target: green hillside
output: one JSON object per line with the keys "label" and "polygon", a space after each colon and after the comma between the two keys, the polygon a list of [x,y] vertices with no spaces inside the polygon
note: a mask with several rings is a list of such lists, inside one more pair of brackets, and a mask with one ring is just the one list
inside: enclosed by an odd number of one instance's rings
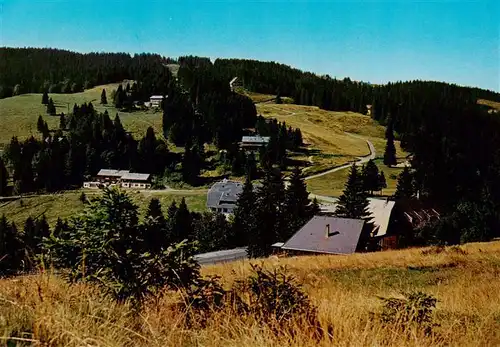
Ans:
{"label": "green hillside", "polygon": [[[136,138],[142,137],[149,126],[153,127],[158,136],[162,136],[162,121],[161,112],[147,111],[137,111],[132,113],[120,112],[111,104],[111,92],[116,89],[119,83],[98,86],[80,93],[68,94],[48,94],[54,101],[58,113],[66,113],[71,112],[74,104],[79,104],[91,102],[98,111],[102,112],[106,109],[112,118],[118,113],[125,128],[133,134]],[[0,121],[2,125],[0,128],[0,148],[6,145],[14,135],[22,139],[31,135],[39,136],[36,127],[36,121],[41,114],[47,122],[50,129],[57,129],[59,125],[59,117],[46,115],[46,106],[41,104],[42,94],[37,94],[33,93],[20,95],[3,99],[0,99]],[[100,96],[103,88],[107,91],[108,105],[100,105]]]}

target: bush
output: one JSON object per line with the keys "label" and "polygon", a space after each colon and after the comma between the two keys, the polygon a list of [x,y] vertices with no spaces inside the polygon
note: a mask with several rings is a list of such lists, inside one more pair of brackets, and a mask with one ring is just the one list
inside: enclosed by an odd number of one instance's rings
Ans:
{"label": "bush", "polygon": [[[252,314],[263,323],[267,324],[274,330],[276,334],[287,333],[294,334],[295,327],[299,326],[302,328],[313,331],[314,335],[317,339],[321,339],[324,334],[317,317],[317,309],[310,302],[307,296],[303,291],[300,285],[295,282],[295,278],[291,275],[288,275],[286,268],[281,267],[272,271],[267,271],[256,265],[252,265],[253,274],[248,279],[241,281],[237,281],[231,292],[237,308],[240,314]],[[329,327],[329,333],[331,338],[332,328]]]}
{"label": "bush", "polygon": [[386,324],[390,324],[400,328],[406,328],[413,325],[422,330],[427,334],[431,332],[433,325],[433,311],[436,306],[437,299],[432,296],[422,292],[413,292],[411,293],[403,293],[404,298],[380,298],[384,303],[381,318],[382,322]]}
{"label": "bush", "polygon": [[96,283],[105,293],[120,302],[130,300],[137,308],[149,297],[159,293],[165,286],[176,289],[190,286],[193,281],[199,277],[199,266],[193,258],[196,249],[194,244],[184,241],[164,248],[153,245],[147,241],[147,227],[139,223],[137,207],[127,194],[117,189],[107,189],[103,190],[103,196],[95,199],[86,204],[83,214],[74,219],[69,227],[58,235],[52,235],[44,241],[46,249],[48,249],[50,258],[56,268],[66,269],[66,277],[71,282],[84,281]]}

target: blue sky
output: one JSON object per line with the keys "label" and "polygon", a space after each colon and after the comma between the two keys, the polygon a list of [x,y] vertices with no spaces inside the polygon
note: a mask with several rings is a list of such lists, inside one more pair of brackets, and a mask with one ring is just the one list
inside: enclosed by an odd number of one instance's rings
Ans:
{"label": "blue sky", "polygon": [[234,57],[278,61],[305,70],[340,78],[346,77],[376,83],[399,80],[420,79],[445,81],[500,91],[500,0],[472,1],[268,1],[110,1],[76,0],[72,1],[0,0],[0,46],[56,47],[83,52],[96,51],[153,52],[172,57],[188,54],[212,57]]}

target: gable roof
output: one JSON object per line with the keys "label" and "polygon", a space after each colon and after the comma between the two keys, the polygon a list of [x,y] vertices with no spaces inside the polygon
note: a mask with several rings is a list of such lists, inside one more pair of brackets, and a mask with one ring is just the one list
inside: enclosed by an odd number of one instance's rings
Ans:
{"label": "gable roof", "polygon": [[225,179],[212,185],[207,194],[207,207],[234,207],[238,199],[239,194],[243,191],[243,185],[241,182],[231,181]]}
{"label": "gable roof", "polygon": [[194,258],[200,265],[222,263],[220,262],[228,262],[243,259],[248,259],[247,251],[247,247],[241,247],[243,248],[238,248],[226,250],[222,250],[204,253],[194,255]]}
{"label": "gable roof", "polygon": [[[392,211],[396,202],[385,199],[373,198],[368,198],[369,202],[368,210],[371,214],[371,221],[374,225],[373,236],[378,237],[383,236],[387,234],[389,224]],[[327,213],[334,213],[336,208],[336,203],[331,203],[327,204],[320,205],[322,212]]]}
{"label": "gable roof", "polygon": [[267,143],[270,141],[270,137],[268,136],[262,136],[256,135],[258,136],[243,136],[241,142],[248,143],[254,143],[258,144],[263,143]]}
{"label": "gable roof", "polygon": [[118,177],[122,177],[124,174],[129,173],[129,170],[124,170],[106,169],[102,169],[98,172],[97,176],[103,176]]}
{"label": "gable roof", "polygon": [[[292,250],[331,254],[350,254],[355,252],[357,247],[364,224],[364,220],[342,218],[323,216],[315,216],[286,242],[281,248],[287,250]],[[325,234],[329,229],[328,238]]]}
{"label": "gable roof", "polygon": [[124,180],[133,180],[146,181],[149,179],[150,175],[151,174],[139,173],[133,173],[127,172],[120,177]]}

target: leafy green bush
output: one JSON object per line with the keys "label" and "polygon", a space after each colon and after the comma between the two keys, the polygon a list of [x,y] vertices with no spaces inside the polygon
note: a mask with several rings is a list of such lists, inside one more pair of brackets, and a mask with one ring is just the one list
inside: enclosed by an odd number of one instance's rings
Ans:
{"label": "leafy green bush", "polygon": [[131,300],[133,304],[139,306],[147,297],[158,293],[163,287],[180,288],[188,286],[199,277],[199,266],[193,258],[196,249],[194,244],[185,241],[160,248],[148,241],[146,225],[139,224],[137,207],[126,193],[114,188],[104,189],[102,197],[96,198],[86,204],[82,215],[74,218],[70,226],[58,235],[52,235],[44,240],[49,258],[56,268],[66,269],[66,276],[70,282],[81,281],[95,282],[107,294],[119,301]]}

